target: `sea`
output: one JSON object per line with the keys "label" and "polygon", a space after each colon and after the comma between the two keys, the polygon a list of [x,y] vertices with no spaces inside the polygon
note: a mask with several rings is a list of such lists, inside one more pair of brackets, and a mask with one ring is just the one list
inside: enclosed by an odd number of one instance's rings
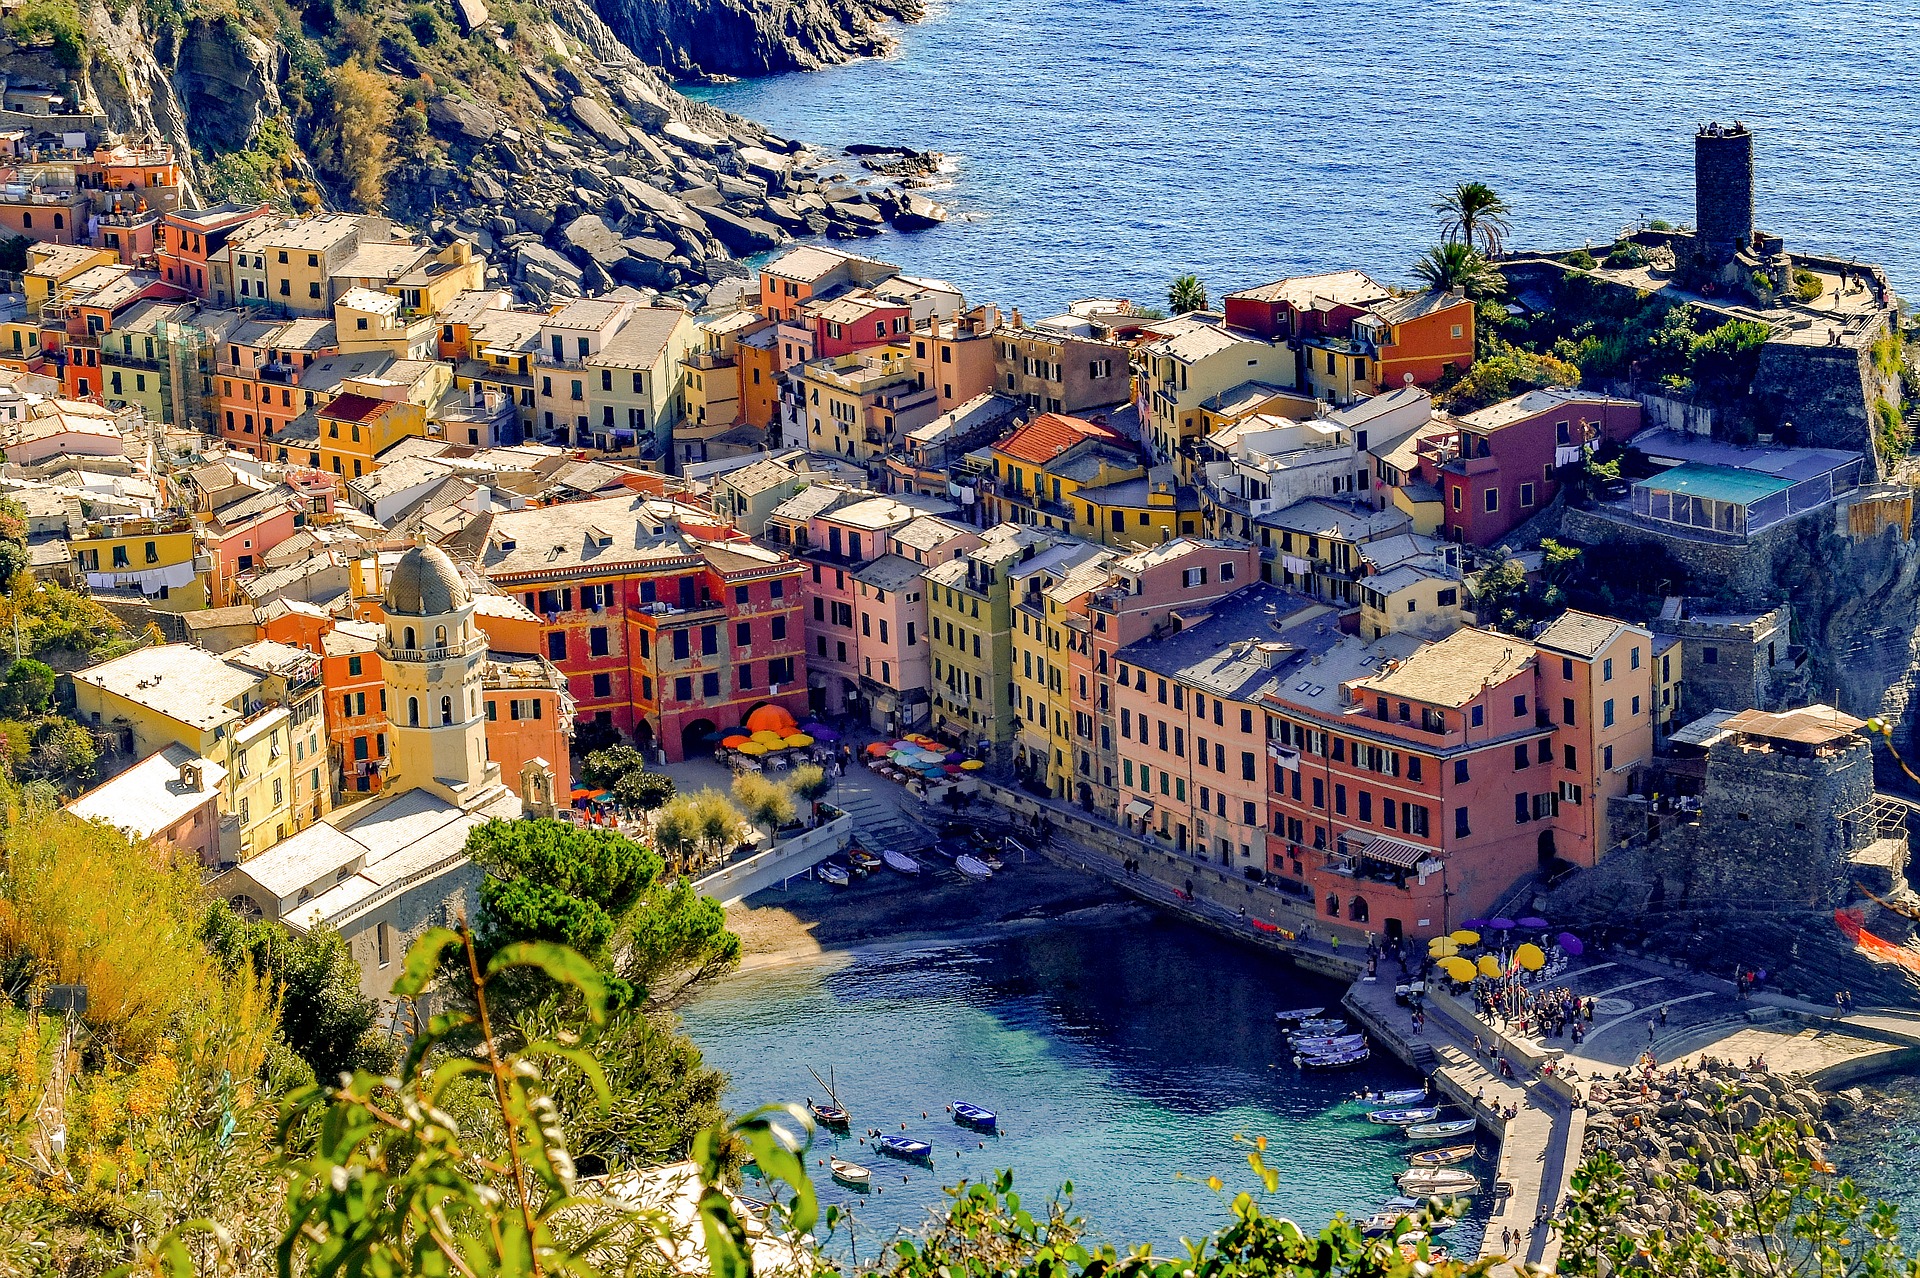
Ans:
{"label": "sea", "polygon": [[1869,0],[1467,0],[1384,6],[1369,0],[936,0],[925,21],[901,28],[893,57],[688,91],[818,146],[880,142],[945,153],[952,167],[939,197],[957,217],[938,229],[868,241],[865,251],[960,285],[971,299],[1050,314],[1075,297],[1117,297],[1163,306],[1169,280],[1192,271],[1214,295],[1296,273],[1356,267],[1395,283],[1438,234],[1433,199],[1459,181],[1485,180],[1513,204],[1513,243],[1564,248],[1608,242],[1623,228],[1652,219],[1692,221],[1692,135],[1700,121],[1740,119],[1756,130],[1757,221],[1795,247],[1884,264],[1901,293],[1920,288],[1920,203],[1912,193],[1911,130],[1920,117],[1920,24],[1906,5]]}
{"label": "sea", "polygon": [[[1093,1237],[1121,1247],[1148,1242],[1162,1255],[1225,1225],[1232,1195],[1251,1191],[1277,1213],[1316,1230],[1338,1212],[1364,1218],[1390,1197],[1411,1145],[1397,1128],[1369,1124],[1353,1090],[1419,1086],[1419,1076],[1383,1054],[1352,1071],[1305,1073],[1292,1066],[1274,1011],[1337,1006],[1342,986],[1177,922],[1156,919],[1124,925],[1059,925],[1009,936],[871,948],[792,965],[743,971],[710,988],[682,1011],[685,1030],[731,1082],[726,1101],[731,1111],[824,1096],[810,1069],[829,1081],[853,1118],[849,1135],[822,1132],[807,1156],[820,1201],[851,1211],[852,1223],[825,1240],[833,1254],[869,1260],[893,1237],[922,1228],[950,1186],[1007,1171],[1030,1211],[1072,1186],[1072,1204]],[[866,1131],[905,1133],[934,1145],[931,1167],[875,1156]],[[947,1109],[956,1100],[986,1106],[1000,1119],[1000,1134],[984,1136],[954,1123]],[[837,1156],[872,1168],[874,1185],[862,1194],[835,1184],[822,1160]],[[1441,1239],[1458,1253],[1477,1251],[1484,1215],[1474,1213]],[[1262,1136],[1280,1186],[1267,1194],[1246,1158]]]}

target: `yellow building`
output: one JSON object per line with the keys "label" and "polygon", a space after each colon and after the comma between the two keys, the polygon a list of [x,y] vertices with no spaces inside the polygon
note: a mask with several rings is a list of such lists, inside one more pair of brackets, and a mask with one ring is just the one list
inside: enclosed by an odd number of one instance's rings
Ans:
{"label": "yellow building", "polygon": [[220,796],[222,861],[244,860],[323,817],[329,806],[318,656],[266,640],[219,656],[183,643],[144,649],[74,674],[75,713],[89,727],[117,734],[115,749],[141,759],[176,742],[227,769]]}
{"label": "yellow building", "polygon": [[378,456],[404,438],[425,436],[427,416],[424,407],[407,399],[394,400],[376,399],[349,389],[318,410],[320,469],[345,479],[359,478],[379,467]]}
{"label": "yellow building", "polygon": [[[1127,446],[1126,438],[1104,425],[1062,414],[1043,413],[991,447],[992,478],[988,508],[991,518],[1044,528],[1106,542],[1108,538],[1095,527],[1110,528],[1112,519],[1104,507],[1090,508],[1082,496],[1084,490],[1103,490],[1135,479],[1146,485],[1147,464]],[[1141,507],[1146,505],[1145,491],[1138,495]],[[1125,494],[1115,494],[1114,501],[1125,500]]]}
{"label": "yellow building", "polygon": [[62,284],[95,267],[118,264],[118,256],[113,250],[88,248],[84,246],[35,243],[27,249],[27,265],[22,277],[22,290],[26,298],[28,319],[33,322],[39,318],[41,308],[50,300]]}
{"label": "yellow building", "polygon": [[1305,421],[1317,416],[1319,402],[1310,394],[1274,386],[1264,382],[1246,381],[1201,402],[1198,407],[1199,437],[1206,439],[1228,427],[1256,416],[1275,416]]}
{"label": "yellow building", "polygon": [[1095,486],[1079,486],[1069,496],[1077,513],[1074,534],[1114,547],[1135,548],[1160,544],[1175,537],[1199,534],[1202,517],[1198,495],[1192,488],[1175,483],[1172,466],[1156,466],[1151,472]]}
{"label": "yellow building", "polygon": [[343,354],[386,352],[401,360],[421,360],[433,358],[440,327],[431,315],[423,316],[406,313],[398,294],[365,288],[353,288],[346,291],[335,303],[333,308],[338,350]]}
{"label": "yellow building", "polygon": [[417,262],[403,274],[385,285],[386,291],[400,297],[403,315],[435,317],[463,292],[482,289],[485,283],[486,259],[474,253],[471,244],[461,240],[455,240],[439,251]]}
{"label": "yellow building", "polygon": [[1138,396],[1142,409],[1142,435],[1159,460],[1176,464],[1183,481],[1191,482],[1192,456],[1182,445],[1207,434],[1201,406],[1252,380],[1283,391],[1296,385],[1295,352],[1284,342],[1268,342],[1249,332],[1228,327],[1219,316],[1198,312],[1151,325],[1156,338],[1138,348]]}
{"label": "yellow building", "polygon": [[907,344],[900,343],[804,363],[799,374],[807,428],[807,445],[812,451],[837,453],[864,463],[895,448],[907,432],[937,417],[937,392],[920,386]]}
{"label": "yellow building", "polygon": [[1072,793],[1072,719],[1075,694],[1069,670],[1069,656],[1076,632],[1068,619],[1077,612],[1083,613],[1086,595],[1108,582],[1108,565],[1119,556],[1111,550],[1069,544],[1010,570],[1013,604],[1011,634],[1015,763],[1029,780],[1044,782],[1052,796],[1064,799]]}
{"label": "yellow building", "polygon": [[266,301],[296,315],[330,315],[336,294],[333,274],[353,256],[365,237],[374,243],[385,237],[389,224],[383,219],[331,212],[299,219],[248,237],[237,248],[259,259]]}
{"label": "yellow building", "polygon": [[192,519],[184,514],[155,517],[120,517],[89,521],[83,535],[69,541],[73,577],[96,592],[137,592],[156,611],[189,614],[209,607],[212,560],[198,551]]}
{"label": "yellow building", "polygon": [[698,325],[697,346],[684,357],[686,410],[683,421],[674,429],[677,456],[685,456],[678,444],[683,440],[705,440],[729,429],[741,420],[741,371],[738,353],[740,339],[768,327],[772,324],[756,311],[743,310]]}
{"label": "yellow building", "polygon": [[[169,353],[166,343],[159,336],[161,323],[184,320],[194,308],[194,303],[140,302],[117,320],[111,332],[100,335],[102,398],[110,404],[123,403],[140,406],[148,423],[160,423],[171,418],[171,399],[163,393],[163,373]],[[7,335],[0,331],[0,354],[6,351]]]}

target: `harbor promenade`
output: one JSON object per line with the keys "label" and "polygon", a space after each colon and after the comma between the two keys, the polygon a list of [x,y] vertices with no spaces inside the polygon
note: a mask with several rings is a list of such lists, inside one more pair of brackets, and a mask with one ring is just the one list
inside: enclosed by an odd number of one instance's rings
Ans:
{"label": "harbor promenade", "polygon": [[1316,927],[1310,906],[1225,870],[1114,828],[1070,807],[1005,787],[985,785],[987,798],[1022,819],[1044,823],[1046,855],[1082,871],[1100,875],[1141,900],[1245,942],[1286,954],[1303,968],[1353,982],[1343,1004],[1380,1047],[1430,1076],[1435,1086],[1499,1141],[1491,1214],[1480,1254],[1501,1278],[1517,1278],[1523,1265],[1554,1266],[1560,1244],[1550,1224],[1564,1202],[1580,1159],[1586,1130],[1585,1090],[1593,1078],[1615,1076],[1649,1051],[1664,1065],[1704,1056],[1725,1060],[1763,1058],[1774,1071],[1802,1074],[1813,1086],[1831,1088],[1920,1061],[1920,1012],[1867,1008],[1845,1017],[1801,1000],[1763,993],[1741,1000],[1731,982],[1622,953],[1589,954],[1564,964],[1545,983],[1596,1005],[1581,1045],[1483,1019],[1471,1004],[1437,989],[1426,996],[1424,1027],[1415,1034],[1410,1009],[1396,1002],[1394,987],[1408,976],[1384,958],[1369,979],[1367,952]]}

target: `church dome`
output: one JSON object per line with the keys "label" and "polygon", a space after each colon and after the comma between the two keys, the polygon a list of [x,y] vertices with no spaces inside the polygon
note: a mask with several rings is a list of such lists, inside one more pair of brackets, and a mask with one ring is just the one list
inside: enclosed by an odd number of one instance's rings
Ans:
{"label": "church dome", "polygon": [[455,612],[470,603],[470,595],[453,560],[436,546],[415,546],[403,555],[389,577],[384,596],[384,606],[387,614],[425,617],[442,616]]}

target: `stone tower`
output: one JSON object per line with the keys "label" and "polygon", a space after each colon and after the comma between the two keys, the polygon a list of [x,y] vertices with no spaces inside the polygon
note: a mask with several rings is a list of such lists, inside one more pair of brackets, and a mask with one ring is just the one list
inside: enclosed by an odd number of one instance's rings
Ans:
{"label": "stone tower", "polygon": [[1752,242],[1754,226],[1753,136],[1743,122],[1727,125],[1712,123],[1702,126],[1695,137],[1696,251],[1709,267],[1721,267]]}
{"label": "stone tower", "polygon": [[482,682],[487,640],[474,623],[474,604],[454,562],[435,546],[408,549],[393,570],[384,593],[386,636],[380,645],[393,735],[391,787],[416,788],[433,784],[464,805],[499,783],[499,767],[487,760]]}

